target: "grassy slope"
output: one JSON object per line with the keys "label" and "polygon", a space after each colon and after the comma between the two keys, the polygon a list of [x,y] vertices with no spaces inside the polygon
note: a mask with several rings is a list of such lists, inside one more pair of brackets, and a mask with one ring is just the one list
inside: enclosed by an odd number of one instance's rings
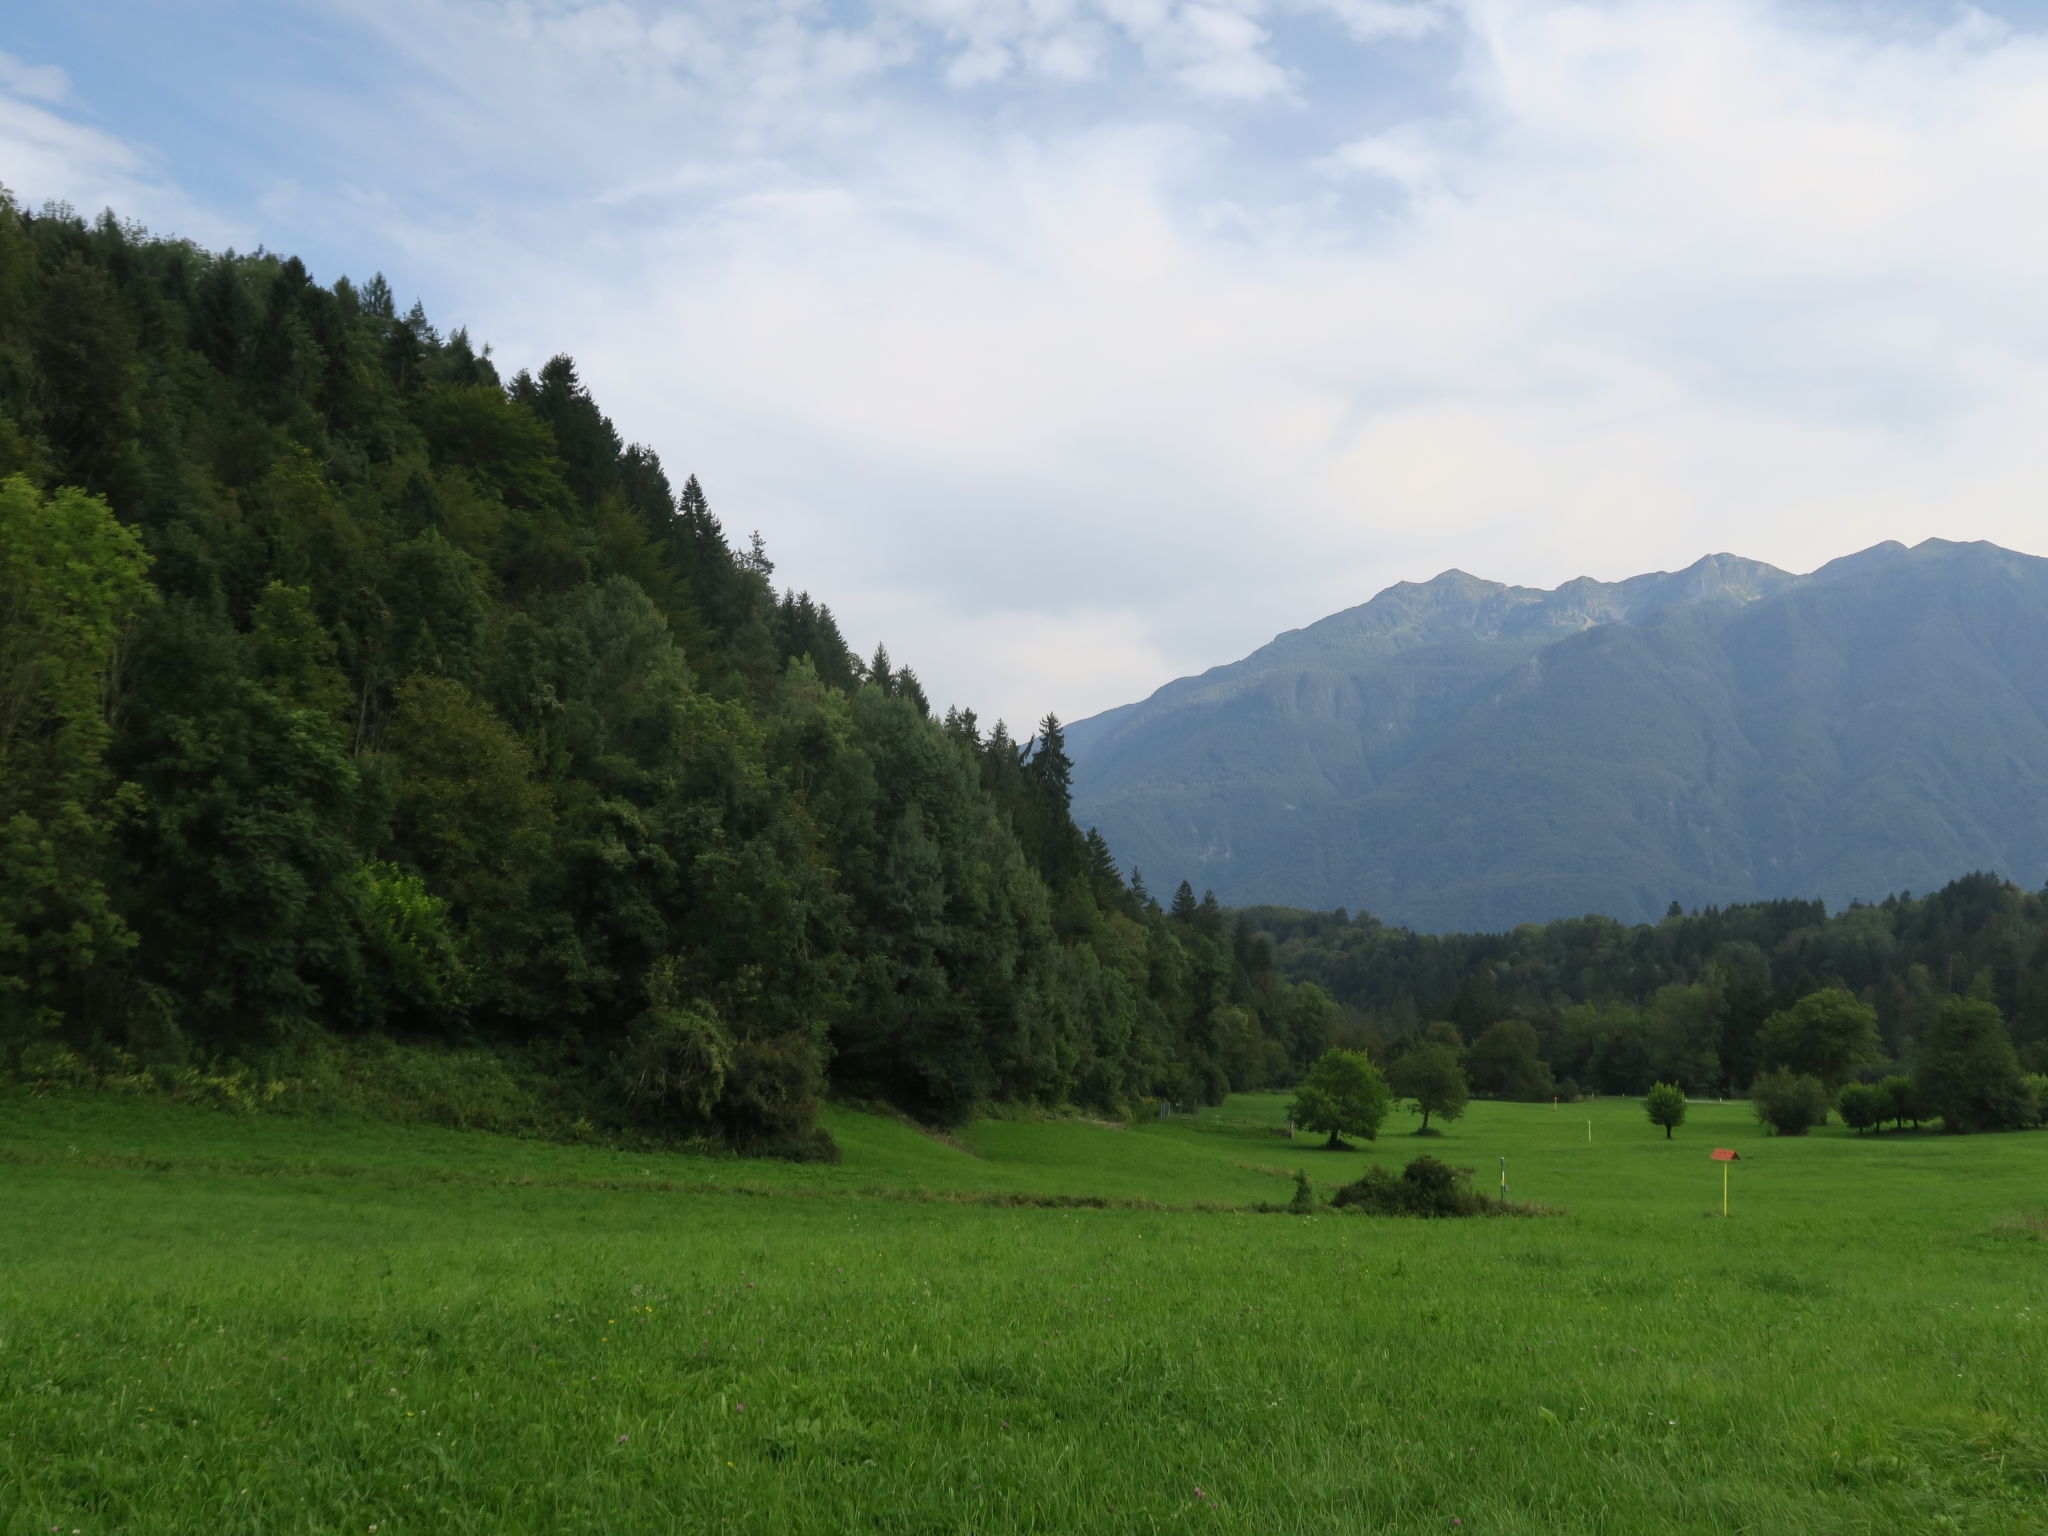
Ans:
{"label": "grassy slope", "polygon": [[[1518,1196],[1569,1208],[1561,1219],[1447,1224],[1170,1211],[1013,1208],[874,1198],[875,1192],[1088,1194],[1182,1205],[1284,1198],[1296,1163],[1325,1185],[1364,1163],[1274,1138],[1279,1099],[1247,1096],[1202,1119],[1116,1131],[1085,1124],[978,1123],[959,1151],[880,1118],[834,1115],[847,1162],[831,1169],[630,1154],[380,1126],[222,1116],[115,1101],[0,1101],[0,1518],[0,1531],[507,1533],[719,1531],[2048,1531],[2048,1246],[2006,1220],[2041,1203],[2048,1137],[1762,1140],[1737,1106],[1701,1105],[1673,1143],[1619,1102],[1578,1109],[1479,1105],[1441,1141],[1387,1136],[1377,1153],[1395,1162],[1424,1147],[1492,1178],[1505,1151]],[[1720,1192],[1706,1149],[1737,1145],[1735,1221],[1702,1220]],[[712,1182],[757,1193],[679,1193]]]}

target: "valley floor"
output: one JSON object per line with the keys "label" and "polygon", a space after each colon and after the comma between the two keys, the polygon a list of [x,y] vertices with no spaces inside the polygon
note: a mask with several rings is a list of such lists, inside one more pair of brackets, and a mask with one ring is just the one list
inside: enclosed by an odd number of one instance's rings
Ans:
{"label": "valley floor", "polygon": [[[1413,1139],[1399,1116],[1367,1151],[1332,1155],[1277,1135],[1284,1098],[1243,1095],[1204,1115],[1119,1129],[1083,1122],[978,1121],[949,1144],[885,1118],[832,1112],[846,1161],[834,1168],[606,1151],[377,1124],[219,1114],[101,1098],[0,1100],[0,1534],[369,1532],[397,1536],[706,1532],[1806,1533],[2048,1531],[2048,1135],[1765,1138],[1741,1105],[1698,1104],[1670,1142],[1628,1101],[1552,1107],[1477,1104],[1441,1138]],[[1374,1159],[1396,1165],[1425,1149],[1495,1185],[1505,1155],[1515,1198],[1563,1209],[1560,1217],[1454,1222],[1253,1214],[1242,1206],[1287,1200],[1297,1166],[1325,1193]],[[1722,1221],[1715,1145],[1737,1147],[1731,1220]],[[1101,1196],[1103,1209],[999,1203]]]}

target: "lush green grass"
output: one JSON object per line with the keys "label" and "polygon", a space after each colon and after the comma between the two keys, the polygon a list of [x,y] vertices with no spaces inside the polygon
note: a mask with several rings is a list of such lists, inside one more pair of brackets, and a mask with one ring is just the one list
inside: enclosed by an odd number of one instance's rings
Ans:
{"label": "lush green grass", "polygon": [[[1277,1138],[1279,1098],[1248,1096],[1195,1119],[1116,1130],[1085,1123],[979,1122],[952,1147],[880,1117],[833,1115],[847,1161],[834,1168],[653,1156],[358,1123],[228,1116],[121,1101],[0,1099],[0,1531],[495,1533],[877,1531],[2034,1532],[2048,1530],[2048,1245],[2021,1218],[2047,1204],[2048,1136],[1762,1139],[1739,1106],[1701,1105],[1671,1143],[1632,1106],[1477,1106],[1441,1140],[1388,1134],[1374,1152],[1395,1163],[1425,1148],[1494,1182],[1504,1152],[1517,1196],[1568,1210],[1557,1219],[1435,1223],[1196,1210],[1287,1197],[1296,1165],[1326,1188],[1368,1160]],[[970,1202],[1030,1193],[1158,1204],[1068,1210]],[[1737,1146],[1734,1220],[1719,1220],[1715,1144]]]}

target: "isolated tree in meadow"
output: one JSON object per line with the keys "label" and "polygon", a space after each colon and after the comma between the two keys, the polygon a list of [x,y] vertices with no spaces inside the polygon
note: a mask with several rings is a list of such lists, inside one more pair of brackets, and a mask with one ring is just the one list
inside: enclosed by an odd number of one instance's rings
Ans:
{"label": "isolated tree in meadow", "polygon": [[1374,1140],[1392,1099],[1388,1083],[1364,1052],[1335,1049],[1325,1052],[1308,1071],[1289,1108],[1290,1118],[1303,1129],[1328,1133],[1327,1149],[1342,1148],[1342,1135],[1355,1135],[1367,1140]]}
{"label": "isolated tree in meadow", "polygon": [[1943,1001],[1934,1022],[1920,1042],[1916,1081],[1928,1112],[1940,1115],[1945,1131],[1962,1132],[2017,1128],[2031,1121],[2032,1103],[2000,1010],[1989,1000],[1953,998]]}
{"label": "isolated tree in meadow", "polygon": [[1763,1065],[1815,1077],[1830,1088],[1849,1080],[1856,1068],[1882,1059],[1884,1051],[1877,1031],[1877,1012],[1844,989],[1832,988],[1809,993],[1788,1009],[1771,1014],[1763,1023],[1758,1042]]}
{"label": "isolated tree in meadow", "polygon": [[1410,1101],[1412,1111],[1423,1116],[1416,1134],[1428,1134],[1431,1114],[1447,1121],[1460,1118],[1469,1100],[1469,1087],[1457,1057],[1449,1046],[1431,1043],[1412,1049],[1391,1066],[1387,1081],[1395,1094]]}
{"label": "isolated tree in meadow", "polygon": [[1660,1082],[1652,1086],[1643,1102],[1649,1121],[1666,1129],[1667,1139],[1671,1139],[1673,1131],[1686,1118],[1687,1102],[1683,1089],[1674,1084]]}
{"label": "isolated tree in meadow", "polygon": [[1843,1086],[1837,1097],[1836,1107],[1844,1123],[1860,1134],[1869,1129],[1880,1128],[1890,1109],[1890,1096],[1878,1085],[1854,1083]]}
{"label": "isolated tree in meadow", "polygon": [[1779,1135],[1790,1136],[1805,1135],[1812,1127],[1826,1124],[1829,1102],[1826,1089],[1818,1078],[1809,1074],[1796,1074],[1780,1068],[1761,1075],[1751,1084],[1750,1097],[1756,1118]]}

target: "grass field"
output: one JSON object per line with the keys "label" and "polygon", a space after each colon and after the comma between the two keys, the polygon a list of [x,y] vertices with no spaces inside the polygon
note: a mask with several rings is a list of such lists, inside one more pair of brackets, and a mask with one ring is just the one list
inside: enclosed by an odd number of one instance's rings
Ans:
{"label": "grass field", "polygon": [[[2048,1135],[1763,1138],[1740,1105],[1701,1104],[1670,1143],[1629,1103],[1545,1107],[1478,1104],[1441,1139],[1411,1140],[1401,1116],[1368,1154],[1327,1154],[1277,1137],[1282,1099],[1244,1095],[1203,1116],[1118,1130],[1085,1122],[981,1121],[949,1145],[881,1117],[832,1113],[847,1160],[834,1168],[625,1153],[373,1124],[217,1114],[127,1101],[0,1099],[0,1534],[334,1532],[403,1536],[701,1532],[2048,1532]],[[1374,1158],[1397,1165],[1422,1149],[1472,1168],[1489,1191],[1506,1154],[1515,1196],[1566,1211],[1548,1219],[1430,1222],[1218,1210],[1287,1198],[1298,1165],[1325,1191]],[[1722,1221],[1714,1144],[1738,1147],[1732,1220]],[[1027,1196],[1104,1197],[1099,1210],[998,1203]]]}

